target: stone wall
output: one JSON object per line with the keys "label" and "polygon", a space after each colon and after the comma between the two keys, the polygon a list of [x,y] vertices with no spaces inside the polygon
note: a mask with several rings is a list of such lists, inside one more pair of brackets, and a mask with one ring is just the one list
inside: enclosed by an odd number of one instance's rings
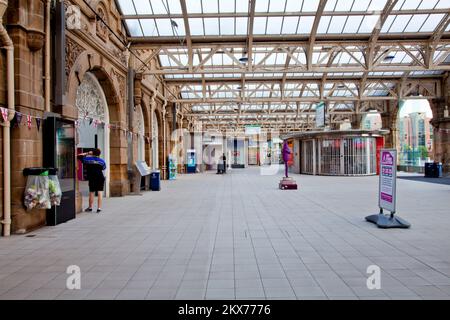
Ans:
{"label": "stone wall", "polygon": [[[129,146],[126,130],[137,132],[138,128],[129,127],[127,80],[128,57],[127,52],[120,40],[116,38],[82,0],[64,0],[66,6],[75,5],[81,9],[81,30],[66,30],[66,49],[65,64],[66,85],[61,106],[55,106],[52,99],[51,111],[59,114],[68,119],[74,120],[78,119],[78,111],[76,105],[76,92],[86,72],[93,74],[99,82],[107,100],[109,119],[109,123],[114,126],[110,129],[110,196],[123,196],[130,193],[130,183],[128,173],[129,166],[128,149],[132,148],[134,161],[137,156],[137,140],[134,136],[133,143]],[[43,1],[16,0],[10,1],[5,20],[8,31],[15,45],[15,85],[16,109],[24,114],[44,117],[44,40],[45,10]],[[26,211],[23,205],[23,196],[26,179],[23,175],[23,169],[29,167],[42,166],[43,154],[42,126],[39,132],[34,122],[30,130],[24,125],[11,129],[12,230],[13,234],[28,232],[45,224],[45,210]],[[146,137],[151,135],[151,108],[155,108],[160,124],[160,166],[164,165],[163,156],[163,100],[159,97],[151,101],[152,89],[163,90],[159,79],[147,76],[143,81],[141,96],[143,100],[136,108],[133,115],[136,120],[138,108],[142,108]],[[91,0],[89,4],[125,43],[126,35],[121,22],[119,13],[113,0]],[[5,52],[1,49],[0,58],[0,106],[6,107],[6,95]],[[145,139],[146,158],[151,166],[151,148],[149,139]],[[77,192],[77,212],[82,209],[82,199]],[[0,166],[0,189],[2,187],[2,166]],[[2,136],[0,129],[0,149]],[[24,116],[22,124],[27,122]],[[3,194],[1,189],[0,200]]]}
{"label": "stone wall", "polygon": [[[10,1],[7,13],[7,30],[14,44],[15,92],[15,100],[16,110],[26,115],[31,115],[42,117],[44,109],[44,99],[43,95],[44,85],[43,81],[44,35],[44,3],[40,1],[33,1],[17,0]],[[27,167],[42,166],[42,130],[38,131],[35,122],[30,130],[24,125],[26,119],[24,115],[21,126],[11,128],[11,175],[12,232],[24,232],[45,224],[45,212],[41,210],[34,210],[26,212],[23,205],[23,195],[26,179],[23,175],[23,169]]]}

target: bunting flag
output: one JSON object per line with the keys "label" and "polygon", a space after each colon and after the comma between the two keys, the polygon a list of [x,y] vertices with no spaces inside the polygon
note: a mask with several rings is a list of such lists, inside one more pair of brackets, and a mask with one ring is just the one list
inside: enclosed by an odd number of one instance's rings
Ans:
{"label": "bunting flag", "polygon": [[98,120],[94,120],[93,122],[94,128],[97,128],[99,120],[98,122]]}
{"label": "bunting flag", "polygon": [[27,116],[27,121],[26,119],[28,129],[30,130],[32,126],[32,119],[31,115],[27,115],[26,118]]}
{"label": "bunting flag", "polygon": [[92,125],[93,121],[93,120],[91,117],[89,120],[89,125]]}
{"label": "bunting flag", "polygon": [[1,107],[1,112],[3,119],[4,122],[7,122],[8,120],[9,112],[10,111],[6,108]]}
{"label": "bunting flag", "polygon": [[22,120],[23,114],[19,112],[17,112],[15,113],[14,122],[14,127],[16,127],[20,126]]}
{"label": "bunting flag", "polygon": [[41,119],[36,117],[35,119],[36,121],[37,131],[39,132],[40,129]]}

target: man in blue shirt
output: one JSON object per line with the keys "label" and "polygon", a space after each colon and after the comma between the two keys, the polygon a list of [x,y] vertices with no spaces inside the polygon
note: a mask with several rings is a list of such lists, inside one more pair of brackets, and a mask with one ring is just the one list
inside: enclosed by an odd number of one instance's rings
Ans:
{"label": "man in blue shirt", "polygon": [[99,157],[101,153],[100,149],[94,149],[96,150],[85,153],[79,154],[78,157],[81,160],[87,171],[87,175],[89,183],[89,207],[84,211],[88,212],[92,212],[93,205],[95,193],[97,192],[98,198],[98,204],[97,213],[101,212],[102,201],[105,179],[104,170],[106,170],[106,164],[104,160]]}

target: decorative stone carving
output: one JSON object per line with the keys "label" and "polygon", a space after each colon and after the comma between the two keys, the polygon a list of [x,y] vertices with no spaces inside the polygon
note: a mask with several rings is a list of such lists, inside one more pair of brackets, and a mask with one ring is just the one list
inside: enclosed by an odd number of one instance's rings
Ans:
{"label": "decorative stone carving", "polygon": [[76,102],[76,106],[78,110],[78,119],[86,119],[90,118],[104,122],[105,120],[105,108],[101,98],[101,94],[98,87],[90,75],[86,74],[82,82],[79,86],[77,90]]}
{"label": "decorative stone carving", "polygon": [[45,40],[45,37],[43,32],[38,30],[27,30],[27,43],[28,47],[32,52],[37,51],[43,48]]}
{"label": "decorative stone carving", "polygon": [[119,89],[120,97],[123,99],[125,99],[126,95],[126,78],[114,69],[112,69],[112,75],[116,78],[119,85]]}
{"label": "decorative stone carving", "polygon": [[[105,23],[108,23],[108,21],[106,13],[104,9],[100,6],[97,8],[97,12],[98,16],[96,22],[96,32],[99,37],[104,41],[106,42],[108,38],[108,35],[109,31],[106,24]],[[103,22],[104,20],[105,22],[104,24]]]}
{"label": "decorative stone carving", "polygon": [[75,62],[79,56],[85,49],[77,43],[68,37],[66,39],[66,45],[65,52],[66,50],[65,61],[65,68],[66,76],[68,77],[72,68],[75,63]]}

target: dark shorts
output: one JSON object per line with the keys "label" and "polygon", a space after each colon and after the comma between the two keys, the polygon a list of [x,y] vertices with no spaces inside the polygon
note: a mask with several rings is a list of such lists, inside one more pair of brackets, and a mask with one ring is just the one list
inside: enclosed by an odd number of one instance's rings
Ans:
{"label": "dark shorts", "polygon": [[105,178],[99,178],[97,179],[89,180],[89,191],[92,192],[100,191],[104,191]]}

